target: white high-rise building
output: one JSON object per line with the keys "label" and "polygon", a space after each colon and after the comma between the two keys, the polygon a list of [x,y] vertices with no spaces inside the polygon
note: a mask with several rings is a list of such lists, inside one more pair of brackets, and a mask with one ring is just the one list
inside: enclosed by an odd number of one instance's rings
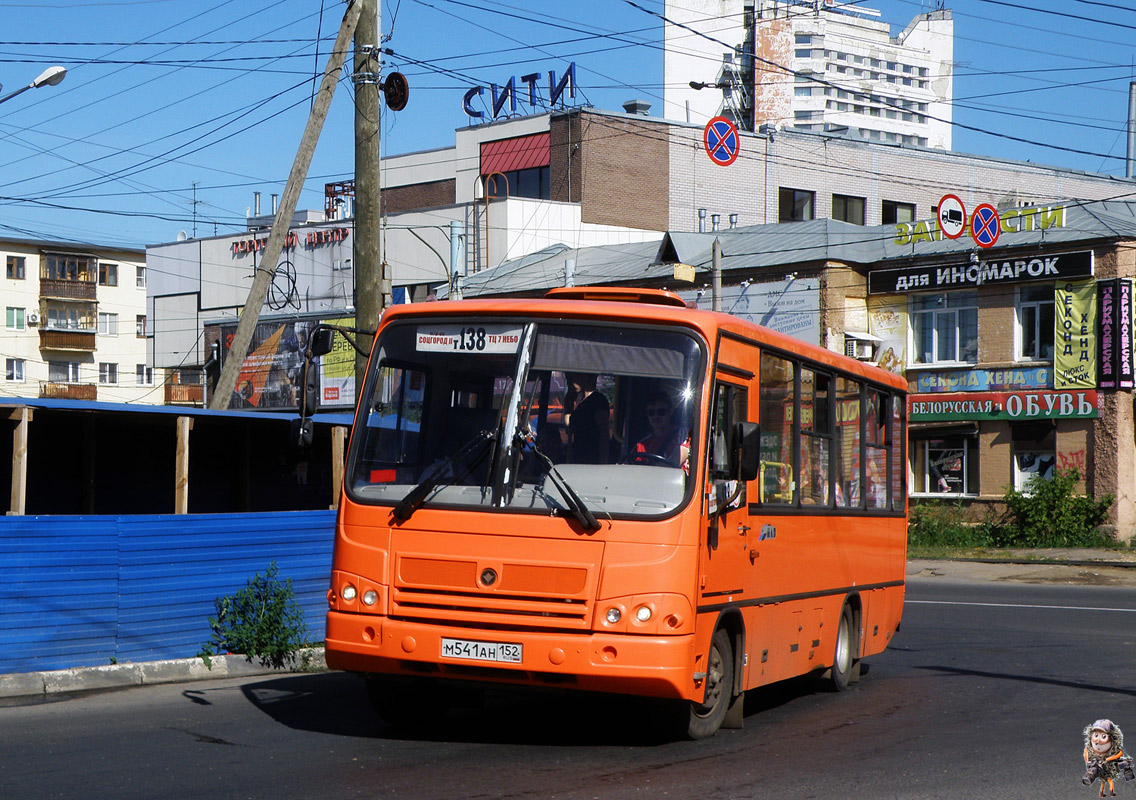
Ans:
{"label": "white high-rise building", "polygon": [[950,149],[953,87],[953,18],[948,9],[918,15],[894,38],[876,11],[836,0],[667,0],[665,32],[665,117],[701,124],[718,114],[731,118],[744,130],[760,130],[763,125],[821,131],[844,131],[873,140]]}

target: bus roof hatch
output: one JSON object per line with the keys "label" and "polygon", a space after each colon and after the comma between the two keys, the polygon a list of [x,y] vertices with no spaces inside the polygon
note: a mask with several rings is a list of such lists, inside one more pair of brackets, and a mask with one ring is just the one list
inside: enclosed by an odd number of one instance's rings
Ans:
{"label": "bus roof hatch", "polygon": [[627,287],[561,287],[550,289],[545,296],[550,299],[605,301],[645,303],[681,307],[686,307],[686,302],[676,293],[668,290]]}

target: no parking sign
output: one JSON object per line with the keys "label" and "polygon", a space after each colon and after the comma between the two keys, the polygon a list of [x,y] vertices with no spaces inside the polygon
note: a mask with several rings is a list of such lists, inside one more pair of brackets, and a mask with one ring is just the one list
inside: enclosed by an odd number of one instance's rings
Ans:
{"label": "no parking sign", "polygon": [[707,154],[714,163],[720,166],[728,166],[736,160],[740,147],[740,140],[738,130],[735,124],[725,117],[719,116],[710,120],[704,128],[704,144]]}

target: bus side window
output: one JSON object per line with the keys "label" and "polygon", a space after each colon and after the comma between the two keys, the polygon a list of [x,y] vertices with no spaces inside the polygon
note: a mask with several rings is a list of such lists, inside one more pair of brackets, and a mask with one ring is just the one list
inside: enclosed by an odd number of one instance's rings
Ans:
{"label": "bus side window", "polygon": [[760,362],[759,419],[761,433],[760,490],[760,501],[764,503],[790,504],[794,501],[795,478],[793,463],[793,418],[796,398],[794,362],[762,352]]}
{"label": "bus side window", "polygon": [[831,447],[832,442],[831,379],[829,375],[807,368],[801,368],[801,418],[800,422],[801,440],[800,496],[802,505],[829,506],[832,500]]}

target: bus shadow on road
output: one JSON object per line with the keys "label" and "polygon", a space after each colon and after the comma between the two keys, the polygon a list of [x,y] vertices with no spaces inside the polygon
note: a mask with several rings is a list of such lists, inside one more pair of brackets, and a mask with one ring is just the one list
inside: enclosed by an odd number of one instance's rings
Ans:
{"label": "bus shadow on road", "polygon": [[[391,725],[374,712],[360,676],[333,671],[294,675],[247,683],[241,688],[247,700],[278,723],[294,729],[342,736],[394,740],[557,746],[602,745],[642,747],[662,745],[683,740],[675,723],[675,707],[644,698],[575,692],[521,690],[504,687],[488,687],[482,692],[471,692],[463,702],[436,716],[409,727]],[[817,682],[805,677],[749,691],[745,699],[745,717],[755,724],[760,714],[817,691]],[[718,736],[728,736],[734,732],[722,730]]]}

